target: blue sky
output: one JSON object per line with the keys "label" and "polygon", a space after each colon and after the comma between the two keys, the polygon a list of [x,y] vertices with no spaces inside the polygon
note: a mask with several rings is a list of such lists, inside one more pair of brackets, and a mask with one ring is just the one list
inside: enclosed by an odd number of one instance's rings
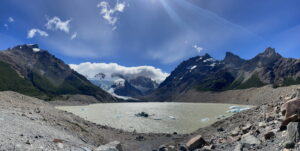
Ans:
{"label": "blue sky", "polygon": [[[182,61],[190,57],[207,53],[218,59],[222,59],[226,51],[230,51],[247,59],[252,57],[269,46],[274,47],[282,56],[300,58],[300,13],[299,9],[300,1],[294,0],[287,1],[277,0],[221,0],[114,0],[1,0],[0,5],[0,49],[5,49],[12,46],[25,43],[38,43],[40,47],[49,51],[69,64],[78,64],[83,62],[114,63],[125,66],[138,66],[147,65],[159,68],[166,72],[170,72]],[[36,34],[29,36],[28,32],[34,28]],[[41,36],[37,30],[42,31]]]}

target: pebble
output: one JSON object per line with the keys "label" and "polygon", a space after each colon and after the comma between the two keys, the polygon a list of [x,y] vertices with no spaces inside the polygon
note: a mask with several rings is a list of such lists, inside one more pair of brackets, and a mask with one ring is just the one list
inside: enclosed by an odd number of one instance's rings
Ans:
{"label": "pebble", "polygon": [[28,140],[24,143],[30,145],[32,143]]}
{"label": "pebble", "polygon": [[57,145],[59,149],[63,149],[64,147],[65,146],[61,143],[57,143]]}

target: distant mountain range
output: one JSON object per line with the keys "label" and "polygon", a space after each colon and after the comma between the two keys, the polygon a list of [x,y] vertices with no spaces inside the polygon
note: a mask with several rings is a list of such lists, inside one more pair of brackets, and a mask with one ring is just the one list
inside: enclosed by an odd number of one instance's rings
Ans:
{"label": "distant mountain range", "polygon": [[100,88],[94,85],[88,80],[83,76],[79,74],[73,70],[61,60],[57,59],[57,58],[46,51],[39,48],[38,45],[21,45],[4,51],[0,51],[0,90],[2,91],[9,90],[40,98],[46,100],[51,100],[62,95],[69,94],[80,94],[94,96],[98,100],[102,102],[114,102],[119,100],[111,95]]}
{"label": "distant mountain range", "polygon": [[150,101],[152,100],[159,101],[173,101],[178,95],[183,94],[192,89],[195,89],[199,91],[213,91],[217,92],[221,91],[239,89],[243,89],[255,87],[260,87],[265,85],[272,84],[274,88],[289,85],[300,84],[300,59],[284,58],[272,48],[267,48],[266,50],[248,61],[230,52],[227,52],[225,58],[222,60],[217,60],[213,58],[208,54],[201,56],[194,57],[182,62],[159,86],[153,93],[143,98]]}
{"label": "distant mountain range", "polygon": [[52,100],[63,95],[70,94],[79,94],[92,96],[102,102],[114,102],[123,100],[132,101],[144,100],[145,101],[175,101],[177,96],[184,94],[191,90],[220,92],[221,91],[259,87],[272,84],[274,88],[289,85],[300,84],[300,59],[284,58],[272,48],[268,48],[263,52],[251,59],[247,60],[241,58],[231,52],[227,52],[224,60],[217,60],[213,58],[208,54],[194,57],[182,62],[163,82],[159,84],[154,80],[145,76],[127,76],[119,74],[112,74],[109,77],[103,73],[98,73],[92,78],[87,79],[72,69],[61,60],[58,59],[46,51],[39,48],[38,45],[21,45],[4,51],[0,51],[0,91],[10,90],[47,100]]}
{"label": "distant mountain range", "polygon": [[107,77],[107,75],[103,73],[99,73],[94,76],[94,77],[90,79],[91,82],[105,90],[110,93],[116,96],[127,97],[131,97],[133,98],[142,96],[147,95],[154,91],[158,86],[159,84],[155,81],[150,78],[143,76],[139,76],[135,77],[133,76],[127,77],[121,74],[114,74],[110,76],[112,77]]}

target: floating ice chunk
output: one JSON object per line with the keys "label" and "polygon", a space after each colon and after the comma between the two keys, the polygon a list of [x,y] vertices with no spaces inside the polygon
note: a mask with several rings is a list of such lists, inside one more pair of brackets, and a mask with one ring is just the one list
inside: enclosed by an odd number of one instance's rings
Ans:
{"label": "floating ice chunk", "polygon": [[209,118],[205,118],[201,119],[201,122],[206,122],[210,120]]}
{"label": "floating ice chunk", "polygon": [[170,119],[174,120],[177,119],[173,116],[169,116]]}
{"label": "floating ice chunk", "polygon": [[85,108],[81,108],[82,113],[83,112],[87,111],[87,109]]}
{"label": "floating ice chunk", "polygon": [[228,108],[231,109],[226,112],[229,113],[236,113],[244,111],[250,109],[250,107],[246,107],[236,106],[232,106]]}
{"label": "floating ice chunk", "polygon": [[240,106],[230,106],[229,109],[235,109],[240,108]]}
{"label": "floating ice chunk", "polygon": [[220,115],[216,118],[218,119],[222,119],[227,117],[224,115]]}

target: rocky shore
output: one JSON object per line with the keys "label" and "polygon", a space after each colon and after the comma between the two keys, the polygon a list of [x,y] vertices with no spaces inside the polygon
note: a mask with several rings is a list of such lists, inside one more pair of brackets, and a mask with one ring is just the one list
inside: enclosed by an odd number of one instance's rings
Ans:
{"label": "rocky shore", "polygon": [[[98,125],[66,112],[55,109],[53,104],[59,105],[61,101],[52,102],[53,105],[38,99],[22,95],[18,93],[8,91],[6,92],[0,92],[0,117],[1,125],[0,150],[67,150],[90,151],[95,150],[106,151],[110,150],[115,151],[170,151],[201,150],[206,151],[213,150],[222,151],[263,150],[267,151],[274,150],[282,150],[287,151],[300,149],[298,123],[290,123],[286,131],[278,131],[283,118],[280,112],[280,107],[292,93],[287,94],[274,99],[249,110],[238,113],[228,118],[219,121],[208,127],[202,128],[191,134],[182,135],[176,134],[143,134],[126,132],[105,126]],[[74,102],[68,102],[67,105]]]}
{"label": "rocky shore", "polygon": [[10,151],[18,150],[22,151],[26,150],[45,151],[43,150],[76,151],[87,151],[98,150],[102,151],[106,148],[122,148],[123,151],[148,151],[157,148],[162,144],[166,144],[171,143],[175,140],[181,141],[185,135],[150,134],[139,134],[126,132],[108,127],[95,124],[69,113],[55,109],[53,106],[46,102],[41,100],[23,95],[13,92],[8,91],[4,92],[0,92],[0,129],[1,127],[0,136],[0,150],[12,150]]}
{"label": "rocky shore", "polygon": [[268,103],[265,103],[257,107],[234,115],[226,119],[219,121],[208,127],[200,129],[184,139],[181,143],[175,144],[165,144],[158,149],[159,151],[176,150],[185,151],[189,150],[206,151],[214,150],[219,151],[250,151],[254,150],[271,151],[295,151],[300,150],[299,135],[300,133],[299,122],[293,122],[289,124],[287,130],[279,131],[283,118],[280,112],[280,108],[283,103],[287,101],[288,98],[279,97],[278,99]]}

